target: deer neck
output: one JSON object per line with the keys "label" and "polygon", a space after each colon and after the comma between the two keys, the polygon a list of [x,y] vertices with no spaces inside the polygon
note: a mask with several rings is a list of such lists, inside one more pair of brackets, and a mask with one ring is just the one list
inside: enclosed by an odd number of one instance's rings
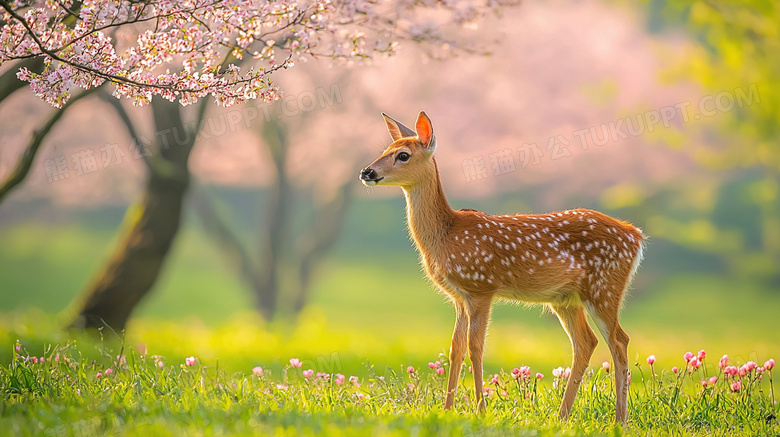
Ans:
{"label": "deer neck", "polygon": [[436,162],[434,158],[432,168],[428,170],[420,182],[416,185],[403,188],[407,204],[407,220],[410,233],[422,255],[426,258],[440,250],[453,223],[455,215],[447,200],[442,187]]}

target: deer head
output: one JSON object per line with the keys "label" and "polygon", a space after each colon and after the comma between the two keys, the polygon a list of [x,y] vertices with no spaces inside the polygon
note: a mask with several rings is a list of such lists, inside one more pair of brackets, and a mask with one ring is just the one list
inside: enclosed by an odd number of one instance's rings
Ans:
{"label": "deer head", "polygon": [[388,129],[393,141],[375,161],[361,171],[360,176],[363,183],[368,186],[378,185],[397,186],[408,188],[412,187],[427,180],[431,173],[436,171],[433,156],[436,146],[436,142],[431,121],[425,112],[421,111],[418,116],[414,131],[387,115],[382,113]]}

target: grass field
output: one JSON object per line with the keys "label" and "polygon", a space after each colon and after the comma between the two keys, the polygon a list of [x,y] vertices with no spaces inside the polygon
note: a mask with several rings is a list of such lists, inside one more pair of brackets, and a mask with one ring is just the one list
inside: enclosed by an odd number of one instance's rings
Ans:
{"label": "grass field", "polygon": [[[538,308],[497,306],[486,349],[485,377],[525,365],[545,375],[529,403],[509,378],[506,398],[499,387],[490,400],[487,416],[473,417],[464,399],[453,414],[441,410],[442,381],[426,364],[444,359],[454,319],[451,307],[423,280],[413,250],[394,251],[381,260],[361,259],[339,250],[323,264],[315,284],[310,305],[300,316],[267,323],[250,310],[252,298],[196,227],[186,227],[156,291],[139,309],[125,336],[104,331],[104,341],[61,330],[68,305],[111,248],[114,230],[97,227],[53,227],[32,224],[0,229],[0,312],[0,363],[3,369],[0,433],[41,435],[164,434],[213,434],[348,435],[383,434],[545,435],[612,434],[610,378],[599,366],[611,358],[602,340],[591,362],[595,372],[575,409],[573,420],[562,425],[556,418],[561,389],[553,389],[552,368],[569,366],[570,346],[556,319]],[[684,365],[683,353],[705,349],[709,354],[708,375],[718,375],[717,358],[728,352],[735,364],[780,357],[780,343],[771,323],[780,307],[780,295],[757,284],[725,276],[693,274],[665,278],[629,297],[621,319],[631,338],[629,358],[643,367],[633,367],[629,435],[778,435],[777,420],[765,420],[774,413],[768,379],[734,394],[723,377],[715,388],[702,389],[699,383],[704,370],[686,378],[675,405],[666,403],[674,391],[670,367]],[[651,381],[645,358],[654,353],[657,373],[667,368],[661,388]],[[58,348],[65,346],[74,366],[50,363]],[[335,374],[358,377],[361,385],[334,386]],[[300,372],[309,368],[330,375],[315,382],[302,378]],[[18,361],[19,354],[47,358],[46,366]],[[123,345],[129,363],[127,368],[112,364]],[[302,359],[304,368],[289,368],[289,358]],[[153,367],[152,355],[162,357],[165,369]],[[260,379],[250,374],[257,365],[266,370]],[[98,380],[95,375],[110,367],[113,375]],[[190,355],[198,358],[198,366],[183,365]],[[418,381],[404,369],[411,365],[417,369]],[[137,349],[146,350],[145,362],[140,361]],[[23,350],[12,350],[18,339]]]}
{"label": "grass field", "polygon": [[[699,435],[732,436],[775,435],[780,431],[772,383],[771,363],[752,369],[745,364],[731,377],[728,366],[695,366],[694,360],[676,359],[681,369],[670,371],[636,365],[633,369],[629,400],[630,422],[626,429],[611,425],[613,411],[612,378],[607,368],[592,369],[585,377],[572,417],[564,423],[556,417],[567,376],[556,371],[546,375],[521,368],[486,376],[487,412],[483,415],[473,414],[474,393],[466,389],[460,391],[454,412],[442,411],[442,401],[448,364],[445,360],[424,366],[392,369],[368,366],[360,376],[312,369],[323,361],[302,362],[293,357],[279,372],[258,366],[241,372],[225,372],[218,361],[208,361],[192,355],[179,362],[126,346],[112,351],[103,342],[86,354],[74,345],[52,347],[39,357],[31,354],[24,343],[15,343],[15,358],[0,369],[0,389],[3,395],[0,428],[7,435],[288,435],[613,435]],[[470,376],[464,366],[462,380]]]}

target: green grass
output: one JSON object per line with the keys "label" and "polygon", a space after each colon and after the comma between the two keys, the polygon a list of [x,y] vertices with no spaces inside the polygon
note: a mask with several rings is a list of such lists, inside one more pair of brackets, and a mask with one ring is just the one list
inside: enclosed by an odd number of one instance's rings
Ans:
{"label": "green grass", "polygon": [[[275,370],[265,368],[260,376],[249,369],[239,372],[225,372],[220,362],[198,358],[193,365],[180,359],[141,353],[130,346],[112,350],[101,342],[77,347],[72,344],[47,349],[44,362],[34,357],[23,342],[12,360],[0,367],[0,432],[9,435],[266,435],[572,435],[703,435],[728,436],[776,435],[780,430],[777,419],[778,405],[772,403],[771,372],[750,371],[742,377],[725,378],[715,365],[676,374],[656,368],[655,378],[646,365],[633,368],[629,401],[630,422],[625,429],[612,426],[614,404],[612,375],[600,368],[587,372],[570,420],[563,423],[556,417],[566,380],[546,375],[540,381],[533,377],[519,379],[501,371],[494,382],[487,376],[487,412],[483,415],[473,414],[474,396],[468,385],[471,376],[462,368],[462,386],[454,411],[443,412],[442,405],[446,377],[423,365],[408,373],[400,362],[390,369],[366,364],[354,381],[339,368],[324,368],[335,363],[305,362],[300,368],[287,365]],[[714,385],[703,389],[698,381],[708,374],[720,376]],[[312,366],[326,375],[307,376],[302,373]],[[738,379],[744,385],[736,392],[729,385]]]}
{"label": "green grass", "polygon": [[[404,392],[406,365],[429,372],[427,365],[448,349],[454,318],[451,306],[425,281],[411,247],[383,254],[382,259],[359,258],[340,252],[327,259],[316,276],[310,304],[300,316],[268,323],[251,311],[253,298],[197,227],[185,226],[157,287],[138,309],[123,340],[128,350],[142,344],[150,355],[162,355],[169,367],[151,372],[138,362],[99,382],[94,373],[114,364],[104,353],[107,347],[117,354],[123,337],[105,331],[105,345],[86,335],[60,330],[72,301],[113,247],[114,230],[76,226],[53,227],[33,223],[0,229],[0,360],[3,369],[0,434],[76,435],[125,434],[266,434],[313,435],[388,434],[543,435],[612,434],[609,379],[597,379],[595,391],[588,390],[578,401],[574,420],[563,425],[555,420],[560,394],[551,387],[551,369],[570,363],[570,345],[556,318],[533,307],[497,305],[484,356],[486,374],[506,372],[525,364],[546,375],[532,409],[515,395],[511,403],[492,398],[488,415],[477,419],[461,401],[456,414],[441,412],[441,380],[426,373],[414,394]],[[780,356],[780,343],[771,324],[780,305],[780,295],[764,286],[724,275],[681,275],[656,280],[652,289],[636,291],[626,302],[621,321],[631,337],[629,359],[646,367],[645,357],[656,354],[658,369],[679,365],[684,352],[706,349],[713,359],[725,353],[742,362]],[[763,429],[758,416],[769,411],[766,380],[751,396],[730,394],[725,385],[719,388],[716,405],[701,400],[698,380],[689,382],[678,406],[671,412],[659,399],[669,395],[668,388],[648,388],[640,373],[634,375],[630,435],[690,435],[694,434],[777,435],[777,426]],[[308,366],[325,372],[359,376],[372,399],[356,402],[356,388],[328,392],[296,383],[284,394],[275,389],[291,357],[298,357]],[[11,347],[19,338],[28,354],[50,356],[55,345],[77,344],[69,350],[79,368],[36,367],[12,385],[7,372],[23,372]],[[389,376],[388,367],[405,378],[384,396],[372,382],[375,373]],[[204,385],[192,384],[192,369],[179,367],[189,355],[201,359],[197,372],[205,372]],[[594,367],[611,358],[602,340],[590,362]],[[261,380],[244,375],[259,365],[271,372]],[[33,384],[19,393],[8,391],[15,385]],[[222,372],[217,387],[217,364]],[[233,383],[244,390],[237,396]]]}

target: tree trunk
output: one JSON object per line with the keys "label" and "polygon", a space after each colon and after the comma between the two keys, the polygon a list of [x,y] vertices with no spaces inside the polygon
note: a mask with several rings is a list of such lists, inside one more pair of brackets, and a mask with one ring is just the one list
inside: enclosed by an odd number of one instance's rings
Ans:
{"label": "tree trunk", "polygon": [[187,134],[183,124],[179,105],[156,98],[152,102],[156,131],[156,142],[149,163],[149,176],[144,193],[139,203],[129,208],[125,218],[125,232],[113,256],[84,293],[83,302],[78,315],[72,326],[79,328],[96,328],[107,326],[116,331],[123,330],[132,311],[152,288],[178,232],[181,220],[184,196],[189,184],[187,161],[195,139],[194,133]]}
{"label": "tree trunk", "polygon": [[352,201],[352,192],[353,182],[350,180],[342,186],[334,199],[315,212],[315,218],[308,235],[304,235],[304,247],[297,270],[298,274],[297,290],[294,290],[293,310],[295,314],[300,313],[308,302],[311,288],[311,280],[316,268],[332,246],[336,244],[341,234],[348,210]]}
{"label": "tree trunk", "polygon": [[277,174],[277,178],[274,185],[270,187],[266,209],[269,214],[269,220],[261,246],[260,255],[261,263],[259,276],[261,280],[256,289],[258,309],[266,320],[272,320],[278,308],[279,284],[280,269],[283,256],[282,249],[285,238],[285,231],[287,223],[292,189],[286,173],[286,165],[289,146],[286,128],[279,122],[272,121],[263,124],[261,133],[272,158]]}

